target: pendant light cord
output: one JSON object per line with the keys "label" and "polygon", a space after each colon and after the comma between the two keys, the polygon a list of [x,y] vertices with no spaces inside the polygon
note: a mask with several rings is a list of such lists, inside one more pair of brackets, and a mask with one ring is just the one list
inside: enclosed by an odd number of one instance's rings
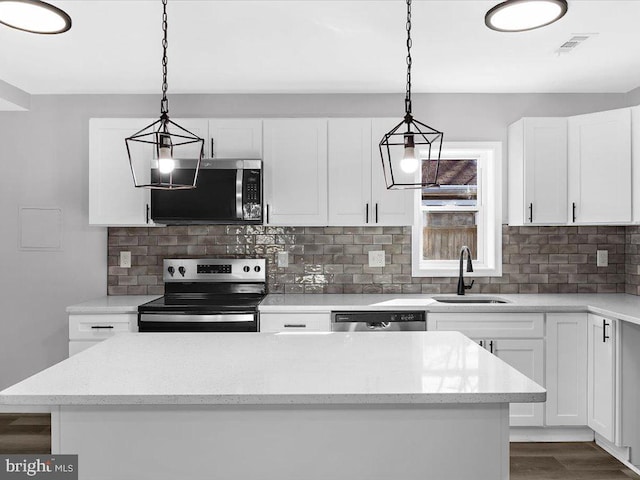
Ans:
{"label": "pendant light cord", "polygon": [[406,0],[407,8],[407,19],[406,24],[407,38],[406,42],[407,50],[407,55],[406,59],[407,67],[407,77],[405,105],[405,117],[411,117],[412,108],[411,95],[411,76],[412,62],[411,49],[412,45],[411,30],[411,6],[412,0]]}
{"label": "pendant light cord", "polygon": [[168,43],[167,36],[168,25],[167,16],[167,0],[162,0],[163,8],[162,24],[163,34],[162,46],[163,50],[162,65],[163,73],[162,92],[163,94],[161,102],[161,118],[168,118],[168,111],[169,111],[167,95],[168,86],[167,77],[167,63],[168,65],[167,52]]}

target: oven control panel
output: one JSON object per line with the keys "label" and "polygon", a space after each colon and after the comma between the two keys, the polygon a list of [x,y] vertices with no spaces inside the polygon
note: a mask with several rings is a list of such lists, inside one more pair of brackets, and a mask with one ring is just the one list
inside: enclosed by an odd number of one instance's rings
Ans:
{"label": "oven control panel", "polygon": [[266,259],[222,259],[210,258],[208,259],[164,259],[163,264],[163,278],[164,282],[255,282],[266,282]]}

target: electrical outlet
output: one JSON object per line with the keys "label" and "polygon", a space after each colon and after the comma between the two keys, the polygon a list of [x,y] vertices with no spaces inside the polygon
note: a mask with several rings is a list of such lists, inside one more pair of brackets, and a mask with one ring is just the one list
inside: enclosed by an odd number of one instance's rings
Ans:
{"label": "electrical outlet", "polygon": [[130,268],[131,266],[131,252],[129,251],[121,251],[120,254],[120,267],[123,268]]}
{"label": "electrical outlet", "polygon": [[369,251],[368,256],[369,254],[369,267],[384,267],[385,265],[385,252],[383,251]]}
{"label": "electrical outlet", "polygon": [[288,252],[278,252],[277,257],[277,266],[280,268],[284,268],[288,267],[289,263]]}
{"label": "electrical outlet", "polygon": [[608,265],[608,251],[606,250],[597,250],[597,267],[607,267]]}

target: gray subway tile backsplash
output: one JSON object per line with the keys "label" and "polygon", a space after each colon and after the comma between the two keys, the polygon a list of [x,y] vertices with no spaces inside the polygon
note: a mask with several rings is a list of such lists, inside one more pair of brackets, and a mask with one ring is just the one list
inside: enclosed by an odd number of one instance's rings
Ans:
{"label": "gray subway tile backsplash", "polygon": [[[190,226],[109,228],[108,253],[108,295],[163,294],[162,264],[163,258],[184,257],[266,257],[269,270],[268,285],[270,293],[419,293],[424,294],[455,293],[457,278],[419,278],[411,276],[411,227],[289,227],[218,225],[206,226]],[[513,227],[503,226],[503,275],[499,278],[477,278],[472,293],[629,293],[640,295],[640,227],[601,226],[579,227]],[[387,266],[374,268],[368,267],[368,253],[372,250],[385,250]],[[596,252],[599,248],[609,250],[609,267],[596,267]],[[132,267],[124,270],[118,266],[120,251],[132,251]],[[289,267],[277,268],[277,252],[289,252]]]}

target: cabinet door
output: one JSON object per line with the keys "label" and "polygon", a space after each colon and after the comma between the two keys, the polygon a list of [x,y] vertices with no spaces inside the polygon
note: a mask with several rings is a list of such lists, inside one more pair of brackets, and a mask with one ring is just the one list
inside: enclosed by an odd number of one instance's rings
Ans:
{"label": "cabinet door", "polygon": [[389,226],[405,226],[412,225],[414,220],[414,203],[418,201],[420,189],[396,190],[387,190],[379,147],[379,143],[384,135],[400,121],[400,119],[377,118],[372,120],[372,157],[371,161],[372,183],[372,214],[373,224]]}
{"label": "cabinet door", "polygon": [[[125,139],[153,122],[155,119],[91,119],[89,123],[89,224],[94,225],[117,226],[130,226],[147,225],[149,200],[149,189],[135,188],[126,148]],[[154,153],[152,145],[136,142],[132,146],[132,155],[142,160],[136,164],[138,181],[144,182],[149,180],[151,163]]]}
{"label": "cabinet door", "polygon": [[575,224],[598,224],[627,223],[631,221],[631,110],[627,108],[618,110],[578,116],[569,118],[569,220],[573,220],[573,205],[575,204]]}
{"label": "cabinet door", "polygon": [[573,425],[587,425],[587,419],[587,313],[550,314],[546,317],[547,333],[546,379],[547,396],[546,409],[546,425],[562,426]]}
{"label": "cabinet door", "polygon": [[328,220],[327,209],[327,119],[270,119],[264,121],[264,195],[267,210],[265,220],[269,225],[305,225],[326,226]]}
{"label": "cabinet door", "polygon": [[328,124],[328,151],[329,225],[336,226],[342,225],[355,226],[373,224],[373,208],[371,204],[371,164],[372,160],[371,137],[371,119],[329,119]]}
{"label": "cabinet door", "polygon": [[[190,132],[204,140],[204,157],[209,156],[208,145],[208,140],[209,136],[208,129],[208,119],[188,118],[171,118],[171,120]],[[200,146],[197,142],[176,147],[175,156],[177,158],[198,158]],[[184,134],[178,129],[169,127],[171,133]]]}
{"label": "cabinet door", "polygon": [[567,224],[567,212],[565,207],[567,202],[567,118],[526,118],[524,126],[524,150],[525,224],[540,225]]}
{"label": "cabinet door", "polygon": [[[540,339],[515,340],[507,339],[500,339],[496,340],[488,340],[484,348],[489,348],[493,353],[508,364],[539,384],[544,386],[544,341]],[[542,426],[544,421],[544,403],[511,403],[510,408],[510,426]]]}
{"label": "cabinet door", "polygon": [[615,334],[617,326],[616,321],[589,313],[588,321],[588,426],[611,442],[615,442],[615,408],[616,402],[615,387],[616,368],[615,361]]}
{"label": "cabinet door", "polygon": [[209,143],[208,147],[209,156],[216,158],[253,159],[261,159],[263,151],[262,146],[263,133],[262,128],[263,124],[261,119],[211,119],[209,122]]}

